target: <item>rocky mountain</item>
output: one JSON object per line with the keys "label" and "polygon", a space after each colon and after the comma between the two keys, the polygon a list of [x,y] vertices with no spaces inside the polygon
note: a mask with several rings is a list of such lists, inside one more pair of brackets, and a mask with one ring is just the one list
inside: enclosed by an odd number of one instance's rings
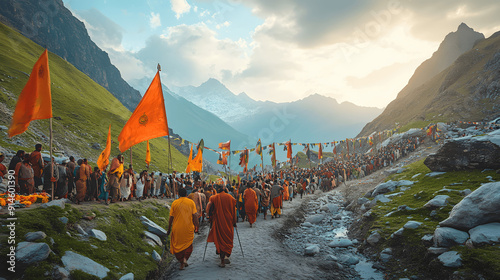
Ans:
{"label": "rocky mountain", "polygon": [[[478,39],[482,36],[472,32],[465,24],[461,24],[457,31],[448,35],[432,58],[426,61],[418,68],[406,87],[401,90],[396,99],[389,104],[381,115],[364,127],[359,136],[365,136],[374,131],[379,131],[393,128],[396,122],[405,128],[422,127],[432,122],[441,121],[473,121],[490,120],[500,115],[500,70],[500,31],[485,39]],[[433,73],[430,68],[438,68],[438,63],[442,68],[450,58],[449,54],[457,51],[469,49],[462,54],[445,69],[431,77],[427,77]],[[430,74],[423,75],[426,71]]]}
{"label": "rocky mountain", "polygon": [[1,0],[0,5],[0,21],[12,27],[41,46],[56,54],[73,65],[100,85],[108,90],[130,110],[133,111],[141,98],[140,94],[123,80],[119,71],[110,61],[108,54],[100,49],[90,38],[83,23],[73,16],[71,12],[66,8],[61,0],[48,0],[44,1],[34,0]]}
{"label": "rocky mountain", "polygon": [[335,99],[316,94],[294,102],[282,103],[255,101],[243,93],[235,95],[216,79],[210,79],[198,87],[189,86],[172,89],[181,96],[218,116],[239,131],[257,138],[261,138],[263,144],[286,141],[290,139],[294,142],[325,141],[339,140],[354,136],[368,122],[380,114],[382,110],[377,108],[360,107],[348,102],[339,104]]}

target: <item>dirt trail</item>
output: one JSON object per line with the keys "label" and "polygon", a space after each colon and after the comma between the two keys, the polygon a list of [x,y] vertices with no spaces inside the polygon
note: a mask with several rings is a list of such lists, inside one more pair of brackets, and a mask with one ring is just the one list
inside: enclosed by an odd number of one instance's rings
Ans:
{"label": "dirt trail", "polygon": [[162,279],[334,279],[318,269],[318,265],[312,259],[297,255],[287,250],[273,235],[283,227],[288,217],[294,213],[306,199],[298,199],[284,203],[284,213],[280,218],[264,220],[262,214],[257,218],[257,222],[250,228],[248,222],[237,223],[239,236],[244,253],[243,258],[236,234],[235,234],[233,251],[230,259],[232,263],[223,268],[218,267],[219,259],[215,252],[215,247],[213,243],[208,243],[205,260],[203,258],[208,227],[204,228],[201,234],[195,237],[193,254],[188,262],[189,267],[182,271],[178,270],[178,263],[175,259]]}

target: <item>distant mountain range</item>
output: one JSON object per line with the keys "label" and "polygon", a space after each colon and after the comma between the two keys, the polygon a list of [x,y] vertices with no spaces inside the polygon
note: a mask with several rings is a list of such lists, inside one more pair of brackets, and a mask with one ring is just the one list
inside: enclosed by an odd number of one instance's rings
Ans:
{"label": "distant mountain range", "polygon": [[192,86],[172,88],[178,94],[202,108],[213,113],[239,131],[257,138],[261,138],[264,143],[281,142],[291,140],[295,142],[324,142],[354,137],[364,125],[382,112],[380,108],[368,107],[361,107],[348,102],[339,104],[335,99],[317,94],[312,95],[298,101],[282,103],[255,101],[243,93],[235,95],[216,79],[210,79],[197,87]]}
{"label": "distant mountain range", "polygon": [[396,99],[389,104],[381,115],[364,127],[359,136],[365,136],[374,131],[380,131],[393,128],[396,122],[404,128],[422,127],[432,122],[445,121],[473,121],[490,120],[500,115],[500,31],[485,40],[484,35],[475,31],[462,22],[456,32],[449,33],[432,57],[421,64],[417,69],[406,87],[401,90]]}

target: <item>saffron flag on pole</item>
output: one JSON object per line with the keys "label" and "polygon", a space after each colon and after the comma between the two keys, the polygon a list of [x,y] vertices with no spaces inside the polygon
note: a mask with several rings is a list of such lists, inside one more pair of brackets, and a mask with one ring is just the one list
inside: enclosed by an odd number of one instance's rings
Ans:
{"label": "saffron flag on pole", "polygon": [[151,161],[150,151],[149,140],[147,140],[146,156],[145,161],[148,167],[149,167],[149,165]]}
{"label": "saffron flag on pole", "polygon": [[258,155],[262,155],[262,149],[261,140],[259,139],[256,146],[255,151]]}
{"label": "saffron flag on pole", "polygon": [[109,163],[109,158],[111,150],[111,129],[110,131],[111,125],[109,125],[108,135],[105,149],[102,152],[99,157],[97,161],[97,165],[101,171],[104,171],[107,167]]}
{"label": "saffron flag on pole", "polygon": [[246,149],[241,153],[240,158],[239,166],[244,167],[244,172],[246,173],[248,170],[248,161],[249,153],[248,149],[244,148]]}
{"label": "saffron flag on pole", "polygon": [[50,81],[50,77],[48,61],[48,52],[46,48],[33,67],[32,71],[26,84],[19,96],[8,133],[9,137],[13,137],[26,131],[32,120],[43,119],[48,119],[52,118],[51,90]]}
{"label": "saffron flag on pole", "polygon": [[292,145],[291,141],[287,141],[285,144],[285,145],[287,152],[287,157],[290,161],[292,158]]}
{"label": "saffron flag on pole", "polygon": [[203,154],[204,145],[204,141],[205,140],[201,139],[197,147],[197,153],[196,157],[192,160],[191,169],[193,171],[202,172]]}
{"label": "saffron flag on pole", "polygon": [[230,140],[226,142],[219,143],[219,149],[226,150],[230,150],[230,146],[231,142]]}
{"label": "saffron flag on pole", "polygon": [[169,135],[164,99],[162,89],[159,72],[158,70],[148,89],[120,133],[118,138],[120,151],[123,152],[133,146],[144,141],[155,138]]}

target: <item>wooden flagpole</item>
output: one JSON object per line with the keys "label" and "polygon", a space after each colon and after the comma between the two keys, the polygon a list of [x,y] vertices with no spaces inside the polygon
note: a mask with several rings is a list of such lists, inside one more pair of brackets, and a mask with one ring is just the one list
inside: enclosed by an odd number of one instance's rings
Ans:
{"label": "wooden flagpole", "polygon": [[131,146],[129,150],[130,152],[130,164],[132,167],[133,162],[132,164],[132,148]]}
{"label": "wooden flagpole", "polygon": [[[50,153],[49,151],[50,156],[51,170],[50,178],[52,178],[54,173],[54,164],[52,150],[53,152],[53,135],[52,120],[52,116],[49,120],[49,124],[50,138],[49,145]],[[51,182],[51,200],[54,200],[54,182]]]}

